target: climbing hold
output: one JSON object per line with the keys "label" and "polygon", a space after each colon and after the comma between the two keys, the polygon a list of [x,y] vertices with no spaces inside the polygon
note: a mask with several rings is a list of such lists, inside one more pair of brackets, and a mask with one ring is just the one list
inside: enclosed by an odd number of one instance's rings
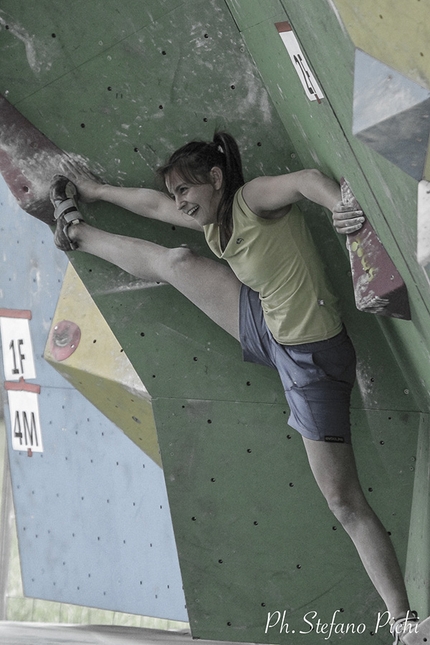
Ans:
{"label": "climbing hold", "polygon": [[64,320],[54,326],[51,332],[49,342],[50,350],[56,361],[63,361],[73,354],[79,344],[81,336],[80,328],[74,323],[70,321]]}

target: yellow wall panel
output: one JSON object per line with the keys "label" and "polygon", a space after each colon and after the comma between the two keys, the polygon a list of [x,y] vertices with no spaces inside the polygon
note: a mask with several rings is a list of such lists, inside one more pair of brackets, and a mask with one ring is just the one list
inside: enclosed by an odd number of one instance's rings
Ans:
{"label": "yellow wall panel", "polygon": [[424,0],[335,0],[335,4],[348,31],[355,45],[359,48],[405,75],[415,82],[430,88],[430,54],[428,45],[430,41],[430,3]]}
{"label": "yellow wall panel", "polygon": [[[112,421],[153,460],[161,466],[155,425],[150,397],[146,389],[114,335],[73,267],[69,263],[45,351],[44,358]],[[61,321],[70,321],[80,329],[80,338],[70,356],[64,359],[58,359],[53,342],[56,328]]]}

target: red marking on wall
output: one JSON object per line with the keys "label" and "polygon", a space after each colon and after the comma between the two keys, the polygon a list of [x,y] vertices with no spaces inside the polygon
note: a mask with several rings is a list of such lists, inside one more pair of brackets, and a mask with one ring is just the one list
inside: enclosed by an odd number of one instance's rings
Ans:
{"label": "red marking on wall", "polygon": [[285,21],[283,22],[275,23],[275,25],[279,33],[287,32],[288,31],[292,31],[292,28],[289,22]]}
{"label": "red marking on wall", "polygon": [[21,391],[26,391],[35,393],[40,394],[41,389],[41,385],[27,383],[22,377],[19,382],[15,382],[9,381],[5,381],[4,386],[6,390]]}
{"label": "red marking on wall", "polygon": [[32,320],[32,312],[29,310],[22,310],[12,309],[0,308],[0,317],[9,318],[14,318],[25,319]]}

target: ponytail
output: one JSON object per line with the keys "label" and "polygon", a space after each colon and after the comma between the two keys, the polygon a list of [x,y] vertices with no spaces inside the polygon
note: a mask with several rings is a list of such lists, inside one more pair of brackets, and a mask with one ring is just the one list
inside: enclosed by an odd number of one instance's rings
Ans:
{"label": "ponytail", "polygon": [[187,144],[172,154],[166,164],[158,169],[157,173],[166,181],[171,172],[176,171],[185,180],[193,184],[210,183],[210,171],[215,166],[220,167],[223,173],[223,191],[219,205],[217,215],[218,225],[227,233],[231,233],[232,223],[232,206],[235,193],[244,184],[244,180],[240,152],[237,144],[234,138],[226,132],[221,131],[215,133],[212,142],[194,141]]}
{"label": "ponytail", "polygon": [[221,131],[215,133],[213,142],[222,152],[225,158],[225,165],[223,169],[224,181],[224,189],[218,209],[218,225],[228,233],[231,233],[232,223],[232,208],[234,196],[236,192],[244,183],[242,165],[240,152],[237,144],[235,140],[230,134]]}

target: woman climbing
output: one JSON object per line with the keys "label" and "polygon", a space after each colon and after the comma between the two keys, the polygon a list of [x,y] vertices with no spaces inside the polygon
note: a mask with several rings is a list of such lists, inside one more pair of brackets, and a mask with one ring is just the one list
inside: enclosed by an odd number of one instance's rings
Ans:
{"label": "woman climbing", "polygon": [[[355,352],[340,318],[335,297],[329,286],[303,216],[295,204],[304,197],[330,210],[336,230],[343,235],[358,230],[364,222],[363,213],[343,207],[338,184],[316,170],[305,170],[273,177],[258,177],[245,184],[238,145],[228,133],[218,132],[212,142],[192,142],[179,149],[159,171],[171,196],[151,189],[117,187],[100,183],[81,169],[68,164],[62,171],[66,176],[55,176],[51,191],[56,220],[55,244],[64,251],[77,250],[103,258],[138,278],[171,284],[225,330],[241,343],[246,360],[277,368],[291,412],[289,424],[302,435],[310,466],[317,483],[330,508],[351,538],[370,578],[386,605],[396,643],[407,642],[408,633],[417,626],[417,616],[410,609],[400,568],[392,545],[386,531],[366,500],[358,480],[350,435],[350,396],[355,377]],[[84,222],[76,203],[77,194],[85,202],[104,200],[143,216],[201,231],[214,254],[227,264],[195,255],[188,247],[166,248],[145,240],[116,235],[92,227]]]}

